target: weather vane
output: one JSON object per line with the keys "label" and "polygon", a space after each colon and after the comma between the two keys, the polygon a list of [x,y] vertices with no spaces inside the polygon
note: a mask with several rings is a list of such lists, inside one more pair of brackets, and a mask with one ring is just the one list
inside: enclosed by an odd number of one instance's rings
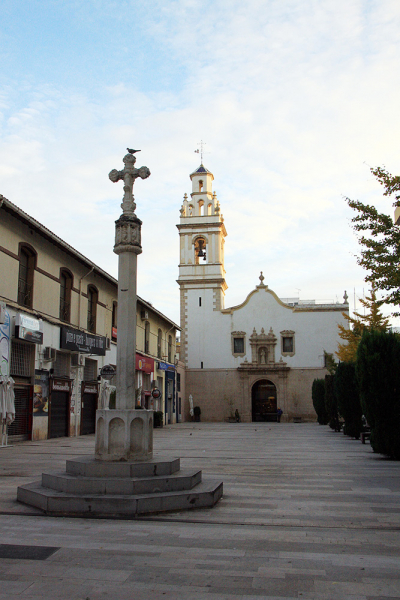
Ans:
{"label": "weather vane", "polygon": [[204,143],[202,139],[200,143],[199,142],[200,148],[201,149],[197,149],[193,152],[200,154],[201,158],[201,164],[203,164],[203,157],[205,141]]}

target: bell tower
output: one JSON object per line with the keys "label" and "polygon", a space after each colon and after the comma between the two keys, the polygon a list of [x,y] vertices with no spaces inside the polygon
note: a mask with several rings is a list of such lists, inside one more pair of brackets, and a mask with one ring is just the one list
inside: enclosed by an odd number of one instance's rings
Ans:
{"label": "bell tower", "polygon": [[[217,311],[224,308],[224,297],[227,286],[225,279],[224,256],[224,248],[225,238],[227,234],[216,193],[212,191],[213,174],[202,165],[190,175],[192,186],[190,200],[185,193],[180,213],[180,222],[177,226],[180,237],[180,255],[178,283],[180,287],[181,341],[181,358],[188,367],[200,368],[200,365],[191,365],[190,356],[190,332],[195,331],[201,322],[207,323],[207,315],[211,311]],[[195,322],[197,327],[192,327]]]}

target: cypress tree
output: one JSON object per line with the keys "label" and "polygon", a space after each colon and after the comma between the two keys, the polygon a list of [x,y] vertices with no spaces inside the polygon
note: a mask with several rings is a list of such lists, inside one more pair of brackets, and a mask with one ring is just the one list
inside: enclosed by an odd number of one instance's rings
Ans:
{"label": "cypress tree", "polygon": [[345,421],[344,429],[344,433],[349,436],[359,439],[363,426],[362,423],[362,410],[359,395],[355,368],[355,364],[350,362],[340,362],[337,368],[335,376],[335,390],[337,401],[338,411]]}
{"label": "cypress tree", "polygon": [[329,418],[325,406],[325,383],[324,379],[314,379],[312,386],[312,395],[313,405],[317,415],[317,420],[320,425],[324,425],[328,424]]}
{"label": "cypress tree", "polygon": [[365,330],[357,350],[356,374],[358,380],[362,409],[371,428],[371,445],[374,451],[400,460],[400,339],[395,333],[370,330]]}

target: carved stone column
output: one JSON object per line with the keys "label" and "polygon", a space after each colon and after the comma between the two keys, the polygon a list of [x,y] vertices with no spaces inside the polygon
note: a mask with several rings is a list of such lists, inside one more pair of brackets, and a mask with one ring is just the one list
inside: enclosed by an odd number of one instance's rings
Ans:
{"label": "carved stone column", "polygon": [[153,454],[153,411],[135,410],[136,394],[135,368],[136,358],[136,322],[137,300],[137,256],[142,252],[141,241],[141,222],[134,213],[136,206],[132,191],[134,182],[137,177],[144,179],[151,175],[148,167],[134,168],[136,157],[131,153],[138,151],[130,151],[123,159],[125,166],[123,170],[112,170],[109,175],[110,180],[114,182],[124,180],[124,193],[122,205],[123,213],[115,223],[115,241],[114,252],[119,256],[118,273],[117,369],[116,398],[116,410],[105,409],[96,411],[96,443],[95,450],[96,458],[107,461],[135,460],[140,461],[151,459]]}

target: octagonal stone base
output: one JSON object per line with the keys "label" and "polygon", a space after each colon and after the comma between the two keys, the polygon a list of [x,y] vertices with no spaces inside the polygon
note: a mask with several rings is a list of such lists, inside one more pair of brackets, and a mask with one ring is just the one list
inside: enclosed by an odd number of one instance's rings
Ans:
{"label": "octagonal stone base", "polygon": [[142,461],[151,460],[153,456],[153,410],[141,410],[101,409],[96,411],[95,458],[104,461]]}

